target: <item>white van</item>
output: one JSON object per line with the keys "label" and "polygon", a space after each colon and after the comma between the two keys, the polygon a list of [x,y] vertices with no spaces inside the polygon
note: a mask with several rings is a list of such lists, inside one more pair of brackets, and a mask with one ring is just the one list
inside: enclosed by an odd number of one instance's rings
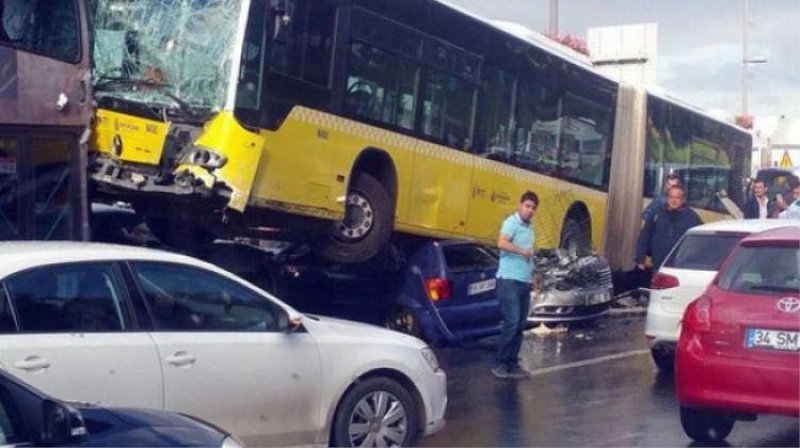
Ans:
{"label": "white van", "polygon": [[674,363],[674,352],[679,333],[679,324],[685,309],[689,303],[701,295],[709,283],[714,279],[719,267],[734,246],[746,235],[780,227],[796,226],[800,232],[800,221],[793,221],[777,219],[752,220],[719,221],[697,226],[689,230],[678,242],[654,275],[651,282],[649,303],[646,317],[645,332],[655,364],[662,370],[671,370]]}

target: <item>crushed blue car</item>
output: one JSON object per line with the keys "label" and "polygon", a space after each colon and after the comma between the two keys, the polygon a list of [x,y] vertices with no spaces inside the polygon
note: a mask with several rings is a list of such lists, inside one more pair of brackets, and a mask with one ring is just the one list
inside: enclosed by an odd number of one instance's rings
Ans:
{"label": "crushed blue car", "polygon": [[[253,282],[303,312],[340,317],[379,325],[419,337],[433,344],[454,343],[498,334],[501,318],[499,302],[496,296],[496,277],[498,258],[496,251],[476,243],[462,240],[427,240],[419,239],[396,243],[384,254],[368,262],[354,265],[334,264],[317,256],[306,245],[270,246],[259,247],[233,242],[217,242],[209,260]],[[604,258],[593,255],[577,258],[568,256],[562,251],[541,250],[537,256],[537,271],[540,278],[540,290],[531,294],[531,311],[528,322],[565,322],[597,318],[608,312],[612,296],[611,272]]]}

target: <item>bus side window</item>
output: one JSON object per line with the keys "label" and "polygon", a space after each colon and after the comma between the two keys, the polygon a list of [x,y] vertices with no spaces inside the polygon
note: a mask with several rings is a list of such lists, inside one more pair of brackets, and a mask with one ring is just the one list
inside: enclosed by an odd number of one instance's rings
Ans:
{"label": "bus side window", "polygon": [[474,147],[475,151],[486,157],[496,157],[509,151],[510,138],[509,131],[511,120],[512,105],[515,80],[508,72],[490,67],[486,67],[480,107],[480,117],[477,122],[476,139]]}
{"label": "bus side window", "polygon": [[[255,119],[251,111],[257,111],[260,105],[261,97],[261,74],[264,69],[264,56],[266,21],[266,2],[260,1],[254,1],[251,5],[241,60],[241,67],[236,100],[237,114],[249,124],[255,124]],[[248,110],[244,118],[242,109]]]}
{"label": "bus side window", "polygon": [[431,71],[425,80],[421,129],[423,134],[434,138],[453,148],[464,150],[470,150],[471,144],[472,118],[476,95],[476,87],[457,78]]}
{"label": "bus side window", "polygon": [[412,63],[367,44],[359,42],[353,42],[350,47],[350,53],[347,82],[344,100],[344,108],[347,113],[406,129],[413,129],[415,104],[415,86],[417,67]]}
{"label": "bus side window", "polygon": [[336,7],[325,2],[302,0],[273,0],[272,14],[273,18],[273,70],[328,88],[333,47],[333,38],[336,15]]}

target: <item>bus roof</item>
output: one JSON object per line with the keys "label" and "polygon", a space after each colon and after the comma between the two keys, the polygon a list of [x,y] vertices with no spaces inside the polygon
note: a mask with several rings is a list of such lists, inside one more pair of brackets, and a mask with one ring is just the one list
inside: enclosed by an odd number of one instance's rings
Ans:
{"label": "bus roof", "polygon": [[567,61],[587,70],[600,77],[619,84],[617,80],[597,70],[593,65],[590,58],[559,43],[554,41],[540,33],[514,22],[491,20],[476,14],[459,6],[454,4],[447,0],[430,0],[447,7],[463,15],[467,16],[492,28],[500,31],[519,40],[556,55]]}
{"label": "bus roof", "polygon": [[[453,10],[533,46],[554,54],[569,62],[581,67],[595,75],[620,85],[618,80],[596,69],[589,57],[568,48],[536,31],[514,22],[491,20],[452,3],[448,0],[431,0]],[[662,87],[651,87],[643,89],[649,94],[712,120],[737,128],[744,132],[748,132],[731,121],[721,119],[712,115],[698,106],[689,103],[667,92]]]}
{"label": "bus roof", "polygon": [[645,89],[647,94],[671,103],[677,106],[682,107],[693,113],[695,113],[704,117],[727,125],[738,129],[743,132],[750,132],[745,129],[728,120],[721,119],[718,117],[712,115],[707,111],[676,96],[659,87],[651,87]]}

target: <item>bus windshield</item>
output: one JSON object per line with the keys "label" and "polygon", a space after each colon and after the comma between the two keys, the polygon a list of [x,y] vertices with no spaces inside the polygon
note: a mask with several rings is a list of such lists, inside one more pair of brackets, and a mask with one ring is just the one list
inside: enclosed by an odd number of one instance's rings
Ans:
{"label": "bus windshield", "polygon": [[95,7],[95,67],[93,78],[97,97],[110,96],[133,101],[192,108],[220,110],[224,104],[234,51],[235,39],[241,12],[241,0],[97,0]]}

